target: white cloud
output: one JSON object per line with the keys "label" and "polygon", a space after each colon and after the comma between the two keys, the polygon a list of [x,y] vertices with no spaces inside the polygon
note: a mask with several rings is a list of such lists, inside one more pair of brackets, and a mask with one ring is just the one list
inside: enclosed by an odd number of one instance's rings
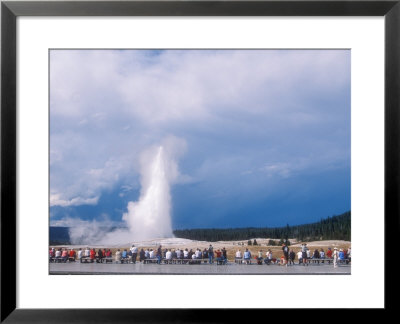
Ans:
{"label": "white cloud", "polygon": [[267,174],[267,176],[271,177],[277,175],[283,178],[287,178],[290,177],[291,173],[290,167],[289,163],[276,163],[274,164],[268,164],[260,168],[260,172],[261,171]]}
{"label": "white cloud", "polygon": [[90,168],[90,163],[95,163],[95,161],[86,161],[89,165],[78,166],[85,160],[79,160],[71,162],[71,166],[76,166],[76,169],[72,171],[69,165],[64,166],[58,170],[53,172],[50,200],[50,206],[62,206],[95,205],[97,204],[103,190],[108,189],[112,189],[114,185],[125,173],[131,169],[130,165],[134,165],[132,161],[122,159],[118,160],[113,157],[106,161],[102,167],[98,168]]}
{"label": "white cloud", "polygon": [[51,226],[76,227],[74,228],[80,227],[87,228],[93,226],[105,228],[109,228],[110,229],[114,227],[123,227],[126,225],[122,222],[116,221],[111,220],[110,216],[106,213],[102,213],[97,216],[95,220],[83,220],[79,218],[75,218],[68,215],[61,219],[56,220],[52,219],[50,220]]}
{"label": "white cloud", "polygon": [[71,206],[88,205],[96,205],[98,201],[99,197],[97,196],[98,197],[89,198],[75,197],[69,200],[62,199],[60,198],[60,194],[50,194],[50,206],[56,206],[67,207]]}
{"label": "white cloud", "polygon": [[[313,89],[320,91],[335,91],[349,84],[349,61],[343,60],[344,51],[219,51],[215,52],[195,51],[167,51],[150,62],[143,51],[130,52],[104,51],[56,51],[51,52],[51,114],[67,116],[82,116],[91,115],[96,117],[98,113],[93,114],[93,109],[99,106],[113,114],[120,112],[151,124],[175,121],[201,120],[215,117],[215,110],[243,111],[247,113],[265,114],[274,109],[279,101],[288,103],[296,103],[298,96],[313,95]],[[107,108],[103,103],[111,103]],[[250,99],[251,104],[246,106]]]}

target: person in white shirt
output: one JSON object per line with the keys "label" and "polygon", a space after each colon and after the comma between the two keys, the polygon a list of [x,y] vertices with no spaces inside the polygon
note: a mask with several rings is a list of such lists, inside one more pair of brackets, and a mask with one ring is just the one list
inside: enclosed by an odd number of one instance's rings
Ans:
{"label": "person in white shirt", "polygon": [[166,253],[166,260],[171,260],[172,258],[172,254],[171,250],[168,250]]}
{"label": "person in white shirt", "polygon": [[119,248],[116,252],[116,254],[115,259],[116,263],[121,263],[121,257],[122,257],[120,249]]}
{"label": "person in white shirt", "polygon": [[149,259],[150,257],[150,253],[148,249],[146,249],[145,252],[145,259]]}
{"label": "person in white shirt", "polygon": [[155,258],[154,251],[152,248],[149,253],[149,258],[151,259]]}
{"label": "person in white shirt", "polygon": [[85,255],[84,253],[85,257],[90,257],[90,249],[87,247],[85,250]]}
{"label": "person in white shirt", "polygon": [[235,263],[241,263],[242,261],[242,255],[240,250],[238,249],[235,254]]}
{"label": "person in white shirt", "polygon": [[268,249],[265,254],[264,262],[265,264],[269,264],[270,263],[269,256],[270,252]]}
{"label": "person in white shirt", "polygon": [[179,249],[176,250],[177,259],[180,259],[181,257],[181,250]]}
{"label": "person in white shirt", "polygon": [[299,266],[302,262],[302,251],[300,250],[297,254],[297,255],[299,262]]}
{"label": "person in white shirt", "polygon": [[187,259],[188,257],[188,253],[189,255],[188,249],[185,249],[184,252],[184,259]]}
{"label": "person in white shirt", "polygon": [[333,259],[334,268],[338,267],[337,266],[337,262],[339,257],[339,253],[336,247],[334,249],[333,255],[332,253]]}
{"label": "person in white shirt", "polygon": [[322,248],[320,252],[319,255],[320,253],[320,258],[323,259],[325,258],[325,253],[323,249]]}
{"label": "person in white shirt", "polygon": [[78,259],[81,260],[82,258],[83,252],[81,248],[78,250]]}
{"label": "person in white shirt", "polygon": [[269,249],[266,253],[266,258],[265,256],[264,262],[269,265],[270,263],[271,265],[273,255],[271,250]]}
{"label": "person in white shirt", "polygon": [[198,248],[196,251],[196,257],[197,259],[201,259],[202,257],[202,253]]}
{"label": "person in white shirt", "polygon": [[198,259],[197,256],[197,251],[194,253],[192,253],[191,258],[193,260],[189,261],[191,264],[197,264],[201,261],[195,261]]}

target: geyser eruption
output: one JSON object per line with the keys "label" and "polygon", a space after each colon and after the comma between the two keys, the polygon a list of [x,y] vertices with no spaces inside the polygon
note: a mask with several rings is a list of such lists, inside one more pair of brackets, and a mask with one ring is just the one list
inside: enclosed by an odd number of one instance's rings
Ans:
{"label": "geyser eruption", "polygon": [[[138,202],[129,202],[127,206],[127,213],[123,213],[123,219],[127,225],[127,229],[118,229],[111,231],[102,230],[97,226],[93,226],[94,222],[83,227],[70,229],[70,237],[80,237],[74,241],[73,244],[98,244],[110,246],[114,246],[142,240],[148,240],[173,237],[171,219],[171,196],[170,189],[171,185],[181,181],[183,177],[179,174],[177,162],[186,149],[186,145],[185,141],[176,137],[170,136],[163,140],[161,144],[150,148],[144,151],[140,157],[140,174],[141,190]],[[84,238],[82,235],[83,230],[85,234]]]}
{"label": "geyser eruption", "polygon": [[131,240],[139,240],[170,237],[173,237],[171,219],[171,199],[170,186],[178,181],[179,175],[177,161],[184,151],[186,147],[185,141],[175,137],[171,136],[163,141],[161,145],[150,148],[141,154],[140,162],[141,188],[140,196],[138,202],[129,202],[127,207],[128,212],[123,215],[123,219],[128,225]]}
{"label": "geyser eruption", "polygon": [[[138,202],[129,202],[127,207],[128,213],[123,214],[123,218],[127,223],[133,238],[137,240],[166,237],[172,237],[171,217],[170,213],[171,209],[171,204],[170,185],[171,179],[169,173],[173,170],[169,170],[174,162],[170,160],[163,146],[160,146],[147,153],[142,164],[142,180],[141,178],[142,187],[140,197]],[[148,158],[151,158],[151,163],[143,165]]]}

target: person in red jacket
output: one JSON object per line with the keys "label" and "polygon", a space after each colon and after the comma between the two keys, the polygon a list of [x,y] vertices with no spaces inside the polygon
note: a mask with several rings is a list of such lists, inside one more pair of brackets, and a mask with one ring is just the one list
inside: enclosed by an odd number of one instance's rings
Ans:
{"label": "person in red jacket", "polygon": [[74,249],[71,249],[69,253],[69,261],[75,261],[76,253]]}
{"label": "person in red jacket", "polygon": [[328,260],[329,265],[331,261],[329,260],[332,259],[332,252],[331,248],[328,248],[328,251],[326,252],[326,256],[328,259]]}
{"label": "person in red jacket", "polygon": [[64,249],[62,252],[61,256],[62,260],[64,263],[67,262],[68,258],[68,254],[69,256],[67,249]]}
{"label": "person in red jacket", "polygon": [[95,258],[96,254],[96,252],[94,248],[93,247],[90,251],[90,256],[91,262],[93,262]]}
{"label": "person in red jacket", "polygon": [[50,248],[49,255],[49,259],[51,263],[53,260],[54,257],[55,259],[55,250],[54,248]]}

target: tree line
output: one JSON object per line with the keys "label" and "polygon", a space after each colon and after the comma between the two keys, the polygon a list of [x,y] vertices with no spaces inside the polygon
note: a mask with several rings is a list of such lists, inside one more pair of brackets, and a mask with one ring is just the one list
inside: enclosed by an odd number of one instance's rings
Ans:
{"label": "tree line", "polygon": [[173,232],[176,237],[194,240],[207,241],[221,241],[248,240],[252,238],[267,238],[285,240],[289,238],[296,239],[299,241],[337,240],[344,240],[351,241],[351,212],[349,211],[340,215],[329,217],[322,219],[318,222],[308,224],[292,226],[287,225],[283,227],[274,227],[276,228],[262,227],[233,228],[221,229],[214,228],[206,229],[192,229],[174,230]]}

